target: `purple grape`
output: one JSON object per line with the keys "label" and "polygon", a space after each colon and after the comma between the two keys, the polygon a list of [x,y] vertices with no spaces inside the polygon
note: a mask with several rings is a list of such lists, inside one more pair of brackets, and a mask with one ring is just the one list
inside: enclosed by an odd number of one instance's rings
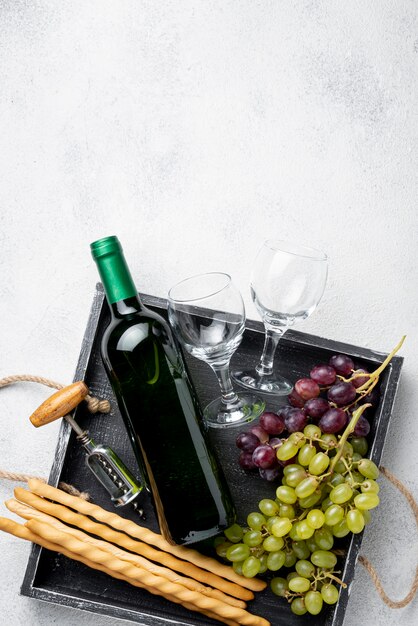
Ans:
{"label": "purple grape", "polygon": [[334,368],[329,365],[322,364],[314,367],[310,372],[310,376],[314,381],[320,385],[327,386],[333,384],[336,378],[336,372]]}
{"label": "purple grape", "polygon": [[251,453],[260,445],[260,441],[258,437],[254,434],[250,432],[242,432],[237,436],[236,441],[236,446],[240,449]]}
{"label": "purple grape", "polygon": [[337,355],[334,355],[330,358],[329,365],[334,368],[337,374],[343,376],[349,376],[354,368],[354,363],[351,358],[346,355],[341,354]]}
{"label": "purple grape", "polygon": [[323,433],[337,433],[345,427],[347,423],[347,415],[342,409],[338,408],[330,408],[321,418],[318,423],[319,427]]}
{"label": "purple grape", "polygon": [[361,415],[352,433],[354,437],[365,437],[369,434],[370,430],[370,424],[368,420],[362,415]]}
{"label": "purple grape", "polygon": [[242,469],[247,470],[252,470],[256,468],[256,466],[253,461],[252,458],[252,453],[243,451],[240,454],[238,462]]}
{"label": "purple grape", "polygon": [[282,439],[277,437],[274,437],[270,439],[269,444],[272,447],[276,449],[282,445],[283,441]]}
{"label": "purple grape", "polygon": [[260,468],[259,467],[259,472],[261,477],[265,480],[269,482],[272,482],[276,480],[279,476],[281,472],[279,468],[266,469]]}
{"label": "purple grape", "polygon": [[356,389],[352,384],[341,381],[333,385],[328,391],[327,396],[329,401],[334,403],[338,406],[343,406],[349,404],[355,399],[356,395]]}
{"label": "purple grape", "polygon": [[319,396],[320,392],[320,388],[316,382],[310,378],[302,378],[295,382],[295,390],[298,395],[305,401],[315,397]]}
{"label": "purple grape", "polygon": [[[368,381],[370,377],[367,375],[368,376],[363,376],[356,378],[351,381],[353,386],[357,389]],[[367,370],[363,368],[359,368],[353,373],[356,374],[364,373],[368,374]]]}
{"label": "purple grape", "polygon": [[294,407],[288,405],[284,405],[284,406],[279,407],[276,412],[277,412],[277,415],[283,419],[285,419],[288,414],[288,413],[292,411]]}
{"label": "purple grape", "polygon": [[267,443],[269,439],[269,435],[268,434],[262,427],[257,424],[250,427],[249,432],[253,434],[258,438],[261,443]]}
{"label": "purple grape", "polygon": [[285,428],[285,423],[283,418],[277,414],[272,412],[264,412],[260,417],[259,422],[260,426],[269,434],[281,434]]}
{"label": "purple grape", "polygon": [[277,459],[275,450],[271,446],[264,444],[257,446],[252,455],[252,459],[255,465],[260,468],[265,469],[270,469],[277,465]]}
{"label": "purple grape", "polygon": [[319,419],[330,407],[328,402],[323,398],[312,398],[306,402],[304,409],[305,413],[310,417],[315,420]]}
{"label": "purple grape", "polygon": [[305,402],[294,389],[293,389],[291,393],[289,394],[287,398],[289,403],[292,407],[299,408],[303,408]]}
{"label": "purple grape", "polygon": [[294,408],[291,412],[290,410],[288,414],[285,418],[285,424],[286,428],[290,433],[300,431],[302,431],[306,425],[308,420],[304,412],[300,409]]}
{"label": "purple grape", "polygon": [[377,388],[373,388],[370,393],[364,396],[360,399],[359,404],[369,403],[373,406],[377,406],[379,402],[380,397],[380,393],[378,389]]}

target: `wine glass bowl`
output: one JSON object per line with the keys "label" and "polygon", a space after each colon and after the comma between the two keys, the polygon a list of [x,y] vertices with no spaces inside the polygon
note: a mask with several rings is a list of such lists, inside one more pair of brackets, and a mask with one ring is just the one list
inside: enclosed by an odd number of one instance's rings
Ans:
{"label": "wine glass bowl", "polygon": [[233,378],[244,387],[275,395],[287,395],[292,389],[291,383],[274,372],[273,361],[279,339],[288,327],[307,318],[316,308],[324,292],[327,276],[327,257],[325,253],[308,247],[279,240],[266,240],[261,248],[255,260],[250,283],[251,296],[264,324],[266,333],[263,353],[260,361],[254,370],[248,370],[233,373]]}
{"label": "wine glass bowl", "polygon": [[186,278],[170,289],[168,297],[168,310],[169,320],[175,333],[187,351],[193,356],[207,363],[215,373],[220,384],[222,396],[208,405],[203,413],[207,425],[219,428],[233,426],[251,421],[260,415],[265,406],[264,402],[252,394],[236,394],[233,389],[229,374],[229,363],[232,355],[240,344],[245,327],[245,309],[241,295],[228,274],[214,272]]}

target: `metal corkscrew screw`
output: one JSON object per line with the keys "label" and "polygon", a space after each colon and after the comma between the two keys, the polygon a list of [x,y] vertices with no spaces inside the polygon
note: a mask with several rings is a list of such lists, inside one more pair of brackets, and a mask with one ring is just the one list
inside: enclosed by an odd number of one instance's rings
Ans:
{"label": "metal corkscrew screw", "polygon": [[135,501],[144,487],[133,475],[114,451],[108,446],[100,443],[96,444],[87,431],[82,429],[69,413],[88,395],[88,389],[84,382],[79,381],[60,390],[49,398],[31,415],[30,420],[35,427],[40,427],[63,416],[75,432],[86,453],[86,465],[96,478],[107,491],[114,505],[119,507],[131,504],[142,518],[143,512]]}

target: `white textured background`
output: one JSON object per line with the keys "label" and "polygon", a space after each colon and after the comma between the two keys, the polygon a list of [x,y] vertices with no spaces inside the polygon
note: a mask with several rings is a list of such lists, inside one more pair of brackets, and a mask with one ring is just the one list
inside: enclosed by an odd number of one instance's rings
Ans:
{"label": "white textured background", "polygon": [[[417,288],[418,16],[417,0],[256,1],[208,0],[99,1],[83,0],[1,0],[0,5],[0,355],[0,376],[30,371],[68,383],[72,378],[97,276],[89,253],[88,242],[110,234],[119,234],[139,289],[163,297],[173,282],[199,270],[230,271],[245,297],[250,317],[256,315],[249,298],[248,278],[255,251],[269,235],[326,249],[330,259],[329,283],[319,309],[300,329],[388,352],[406,332],[404,373],[382,462],[417,494],[417,423],[418,389]],[[35,432],[26,418],[49,393],[38,386],[24,385],[0,391],[0,468],[48,475],[59,424]],[[376,565],[391,596],[401,598],[411,583],[417,556],[416,528],[404,500],[384,484],[380,512],[366,532],[362,550]],[[23,541],[0,535],[0,608],[8,626],[58,624],[108,626],[113,621],[17,596],[30,548]],[[417,625],[417,602],[397,613],[384,607],[359,564],[346,616],[346,626]],[[10,496],[13,484],[0,483],[0,501]]]}

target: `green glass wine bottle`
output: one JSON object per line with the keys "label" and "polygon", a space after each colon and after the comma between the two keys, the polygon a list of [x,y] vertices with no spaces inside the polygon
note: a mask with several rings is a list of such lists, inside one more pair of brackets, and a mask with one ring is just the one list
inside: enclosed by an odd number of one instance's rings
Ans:
{"label": "green glass wine bottle", "polygon": [[151,494],[161,531],[167,540],[179,544],[193,543],[215,535],[234,522],[235,513],[227,482],[206,434],[200,406],[186,369],[181,352],[168,323],[162,317],[143,305],[134,284],[117,237],[110,236],[91,243],[92,255],[97,264],[112,316],[102,340],[102,358],[113,389],[144,480]]}

